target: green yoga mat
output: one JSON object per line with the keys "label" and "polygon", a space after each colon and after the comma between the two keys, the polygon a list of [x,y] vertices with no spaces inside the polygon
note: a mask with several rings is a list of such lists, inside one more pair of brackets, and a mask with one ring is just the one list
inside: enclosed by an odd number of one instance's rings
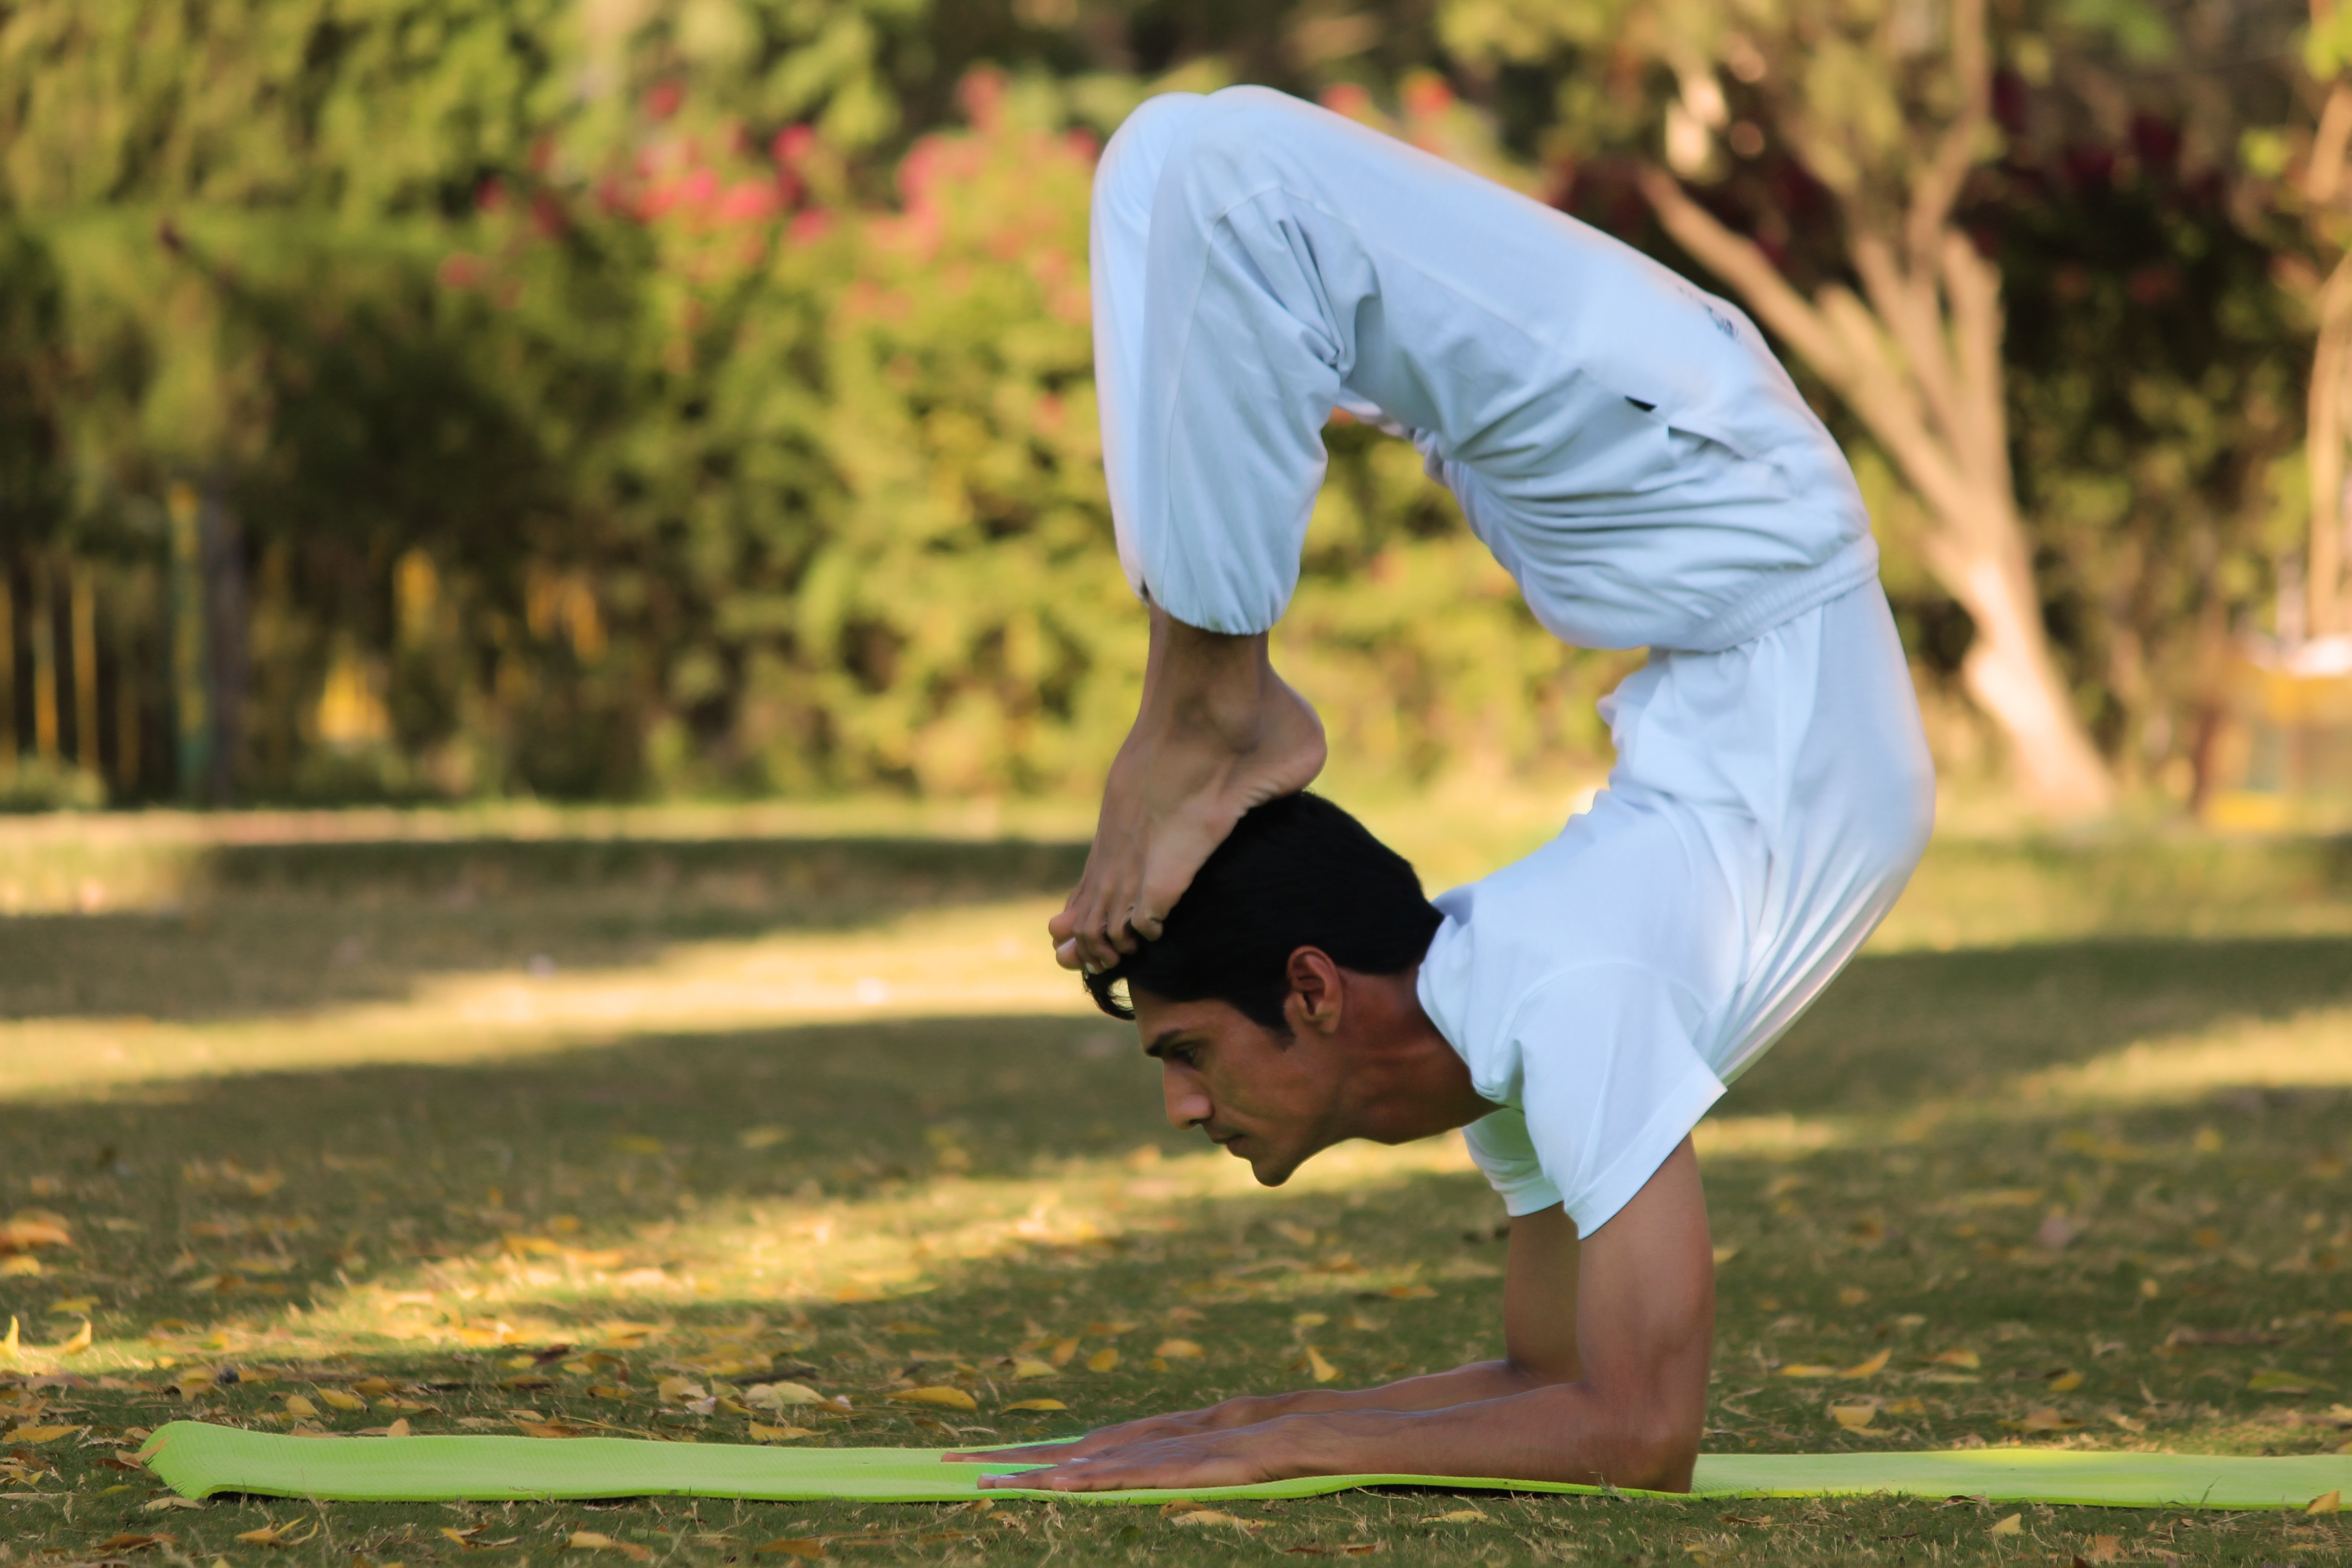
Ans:
{"label": "green yoga mat", "polygon": [[[328,1439],[256,1432],[201,1423],[171,1422],[153,1435],[142,1455],[168,1485],[190,1499],[228,1492],[335,1500],[430,1501],[685,1496],[772,1500],[963,1501],[978,1497],[981,1475],[1021,1473],[1028,1465],[942,1463],[940,1449],[780,1447],[604,1438],[549,1439],[497,1436],[421,1436]],[[1705,1456],[1699,1460],[1694,1493],[1725,1499],[1883,1493],[2131,1507],[2298,1508],[2330,1490],[2352,1490],[2352,1457],[2242,1458],[2012,1448],[1940,1452]],[[1295,1498],[1380,1485],[1591,1494],[1601,1489],[1566,1484],[1404,1475],[1314,1477],[1240,1487],[1092,1493],[989,1492],[990,1497],[1052,1496],[1072,1501],[1127,1502],[1188,1499]]]}

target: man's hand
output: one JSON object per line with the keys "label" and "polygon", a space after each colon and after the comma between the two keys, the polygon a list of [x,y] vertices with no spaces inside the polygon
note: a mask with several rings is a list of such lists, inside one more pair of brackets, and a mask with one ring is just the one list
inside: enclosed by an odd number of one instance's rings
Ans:
{"label": "man's hand", "polygon": [[1321,724],[1309,705],[1273,672],[1265,635],[1236,637],[1207,632],[1179,623],[1155,604],[1150,610],[1150,645],[1139,715],[1109,771],[1093,846],[1080,883],[1049,925],[1058,962],[1067,968],[1105,969],[1153,936],[1207,858],[1252,806],[1301,790],[1320,772],[1327,753]]}
{"label": "man's hand", "polygon": [[1315,1447],[1307,1433],[1288,1430],[1294,1423],[1312,1422],[1315,1416],[1292,1416],[1239,1428],[1174,1433],[1128,1442],[1090,1456],[1070,1455],[1066,1445],[957,1457],[965,1458],[1018,1462],[1046,1462],[1051,1468],[1017,1474],[983,1476],[979,1484],[984,1489],[1013,1489],[1069,1491],[1233,1486],[1331,1472],[1317,1468]]}

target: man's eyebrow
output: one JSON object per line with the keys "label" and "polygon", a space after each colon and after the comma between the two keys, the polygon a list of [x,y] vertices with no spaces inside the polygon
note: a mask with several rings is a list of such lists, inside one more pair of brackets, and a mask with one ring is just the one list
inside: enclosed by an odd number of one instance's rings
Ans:
{"label": "man's eyebrow", "polygon": [[1144,1054],[1150,1058],[1160,1058],[1168,1048],[1177,1043],[1188,1032],[1181,1027],[1173,1027],[1160,1033],[1145,1047]]}

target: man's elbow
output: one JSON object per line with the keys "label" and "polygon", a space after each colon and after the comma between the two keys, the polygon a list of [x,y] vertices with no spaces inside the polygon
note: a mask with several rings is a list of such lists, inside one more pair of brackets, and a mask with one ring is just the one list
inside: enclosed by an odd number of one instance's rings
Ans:
{"label": "man's elbow", "polygon": [[1701,1422],[1670,1418],[1653,1411],[1633,1415],[1619,1436],[1615,1469],[1604,1477],[1610,1484],[1629,1489],[1683,1492],[1690,1489],[1701,1436]]}

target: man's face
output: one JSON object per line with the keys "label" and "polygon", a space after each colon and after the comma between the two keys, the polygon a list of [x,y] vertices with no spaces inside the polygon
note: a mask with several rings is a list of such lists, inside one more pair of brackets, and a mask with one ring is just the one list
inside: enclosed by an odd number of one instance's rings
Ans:
{"label": "man's face", "polygon": [[1162,1064],[1164,1101],[1170,1122],[1180,1128],[1197,1127],[1237,1157],[1248,1160],[1260,1184],[1280,1186],[1307,1158],[1345,1136],[1336,1129],[1340,1102],[1340,1054],[1328,1036],[1311,1028],[1298,1028],[1287,1038],[1220,1001],[1170,1002],[1139,992],[1131,996],[1144,1048]]}

